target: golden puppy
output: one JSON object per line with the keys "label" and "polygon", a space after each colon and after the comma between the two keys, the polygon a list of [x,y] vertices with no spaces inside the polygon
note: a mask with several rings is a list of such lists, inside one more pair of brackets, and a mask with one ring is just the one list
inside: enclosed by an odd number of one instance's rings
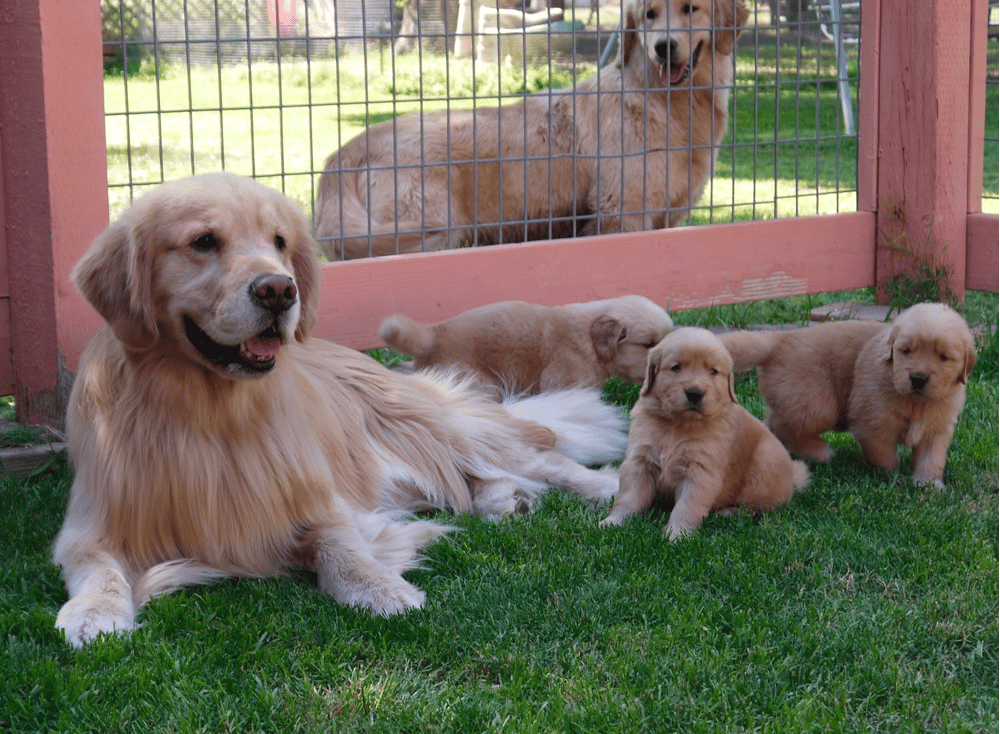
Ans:
{"label": "golden puppy", "polygon": [[944,304],[928,303],[913,306],[900,314],[891,324],[853,321],[820,324],[789,332],[733,332],[720,337],[732,355],[738,371],[760,366],[760,389],[769,409],[767,424],[794,454],[820,462],[829,462],[835,452],[819,434],[829,430],[850,430],[860,443],[868,460],[887,471],[899,467],[898,445],[913,446],[913,480],[942,486],[947,452],[960,411],[964,404],[966,379],[976,363],[975,341],[964,319]]}
{"label": "golden puppy", "polygon": [[82,645],[102,632],[132,630],[138,605],[181,586],[231,576],[265,577],[304,567],[316,573],[320,588],[342,602],[385,616],[421,606],[425,595],[400,575],[418,562],[418,549],[449,529],[428,521],[405,521],[404,513],[432,507],[498,516],[529,509],[533,496],[554,484],[594,500],[609,499],[617,489],[617,474],[589,470],[577,463],[602,463],[621,455],[625,440],[618,411],[600,402],[598,391],[578,389],[500,404],[468,382],[438,372],[406,377],[390,371],[361,353],[309,337],[316,318],[320,271],[314,244],[299,208],[279,193],[241,177],[217,173],[170,183],[146,195],[101,235],[73,271],[75,284],[109,324],[85,350],[71,395],[66,425],[76,474],[66,517],[55,544],[54,559],[61,566],[70,596],[55,621],[73,645]]}
{"label": "golden puppy", "polygon": [[319,183],[314,225],[317,238],[329,259],[345,259],[570,236],[661,228],[676,225],[699,199],[713,169],[718,146],[726,132],[734,43],[749,14],[742,0],[624,0],[623,30],[618,59],[575,87],[529,95],[516,104],[489,109],[412,113],[375,125],[328,157]]}
{"label": "golden puppy", "polygon": [[806,484],[810,475],[803,461],[793,461],[786,450],[761,422],[736,403],[731,357],[716,337],[706,330],[686,327],[675,330],[650,352],[647,375],[632,413],[626,457],[620,468],[620,487],[611,511],[601,525],[617,525],[630,516],[650,509],[658,496],[674,502],[665,531],[671,541],[700,526],[710,511],[741,506],[757,509],[773,508],[789,500],[795,491]]}
{"label": "golden puppy", "polygon": [[521,302],[501,302],[470,310],[437,324],[421,325],[401,314],[392,315],[381,323],[378,336],[389,345],[413,356],[416,369],[432,367],[455,366],[510,394],[529,394],[572,386],[601,386],[609,377],[625,377],[640,383],[644,377],[648,350],[662,339],[673,325],[665,310],[642,296],[631,295],[613,299],[555,307],[547,307]]}

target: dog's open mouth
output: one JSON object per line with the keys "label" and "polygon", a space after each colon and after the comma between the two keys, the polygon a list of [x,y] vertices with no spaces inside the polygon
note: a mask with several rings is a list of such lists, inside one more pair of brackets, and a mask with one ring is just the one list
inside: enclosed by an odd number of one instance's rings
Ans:
{"label": "dog's open mouth", "polygon": [[679,64],[669,64],[665,62],[660,64],[660,81],[664,86],[680,84],[687,81],[690,77],[693,69],[697,64],[700,53],[704,42],[700,42],[696,47],[694,52],[688,60]]}
{"label": "dog's open mouth", "polygon": [[185,315],[184,319],[186,336],[190,342],[204,358],[214,365],[226,371],[236,371],[252,373],[266,373],[275,366],[275,358],[282,346],[282,336],[273,325],[238,345],[223,345],[214,340],[189,317]]}

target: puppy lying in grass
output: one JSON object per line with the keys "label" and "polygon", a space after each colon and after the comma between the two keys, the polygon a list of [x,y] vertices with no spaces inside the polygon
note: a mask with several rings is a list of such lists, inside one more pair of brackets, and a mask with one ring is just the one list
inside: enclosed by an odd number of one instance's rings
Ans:
{"label": "puppy lying in grass", "polygon": [[792,460],[788,452],[757,418],[738,405],[735,397],[732,359],[717,337],[702,328],[677,328],[650,352],[646,377],[632,414],[626,457],[620,468],[620,486],[611,511],[601,525],[617,525],[632,515],[649,510],[658,496],[674,502],[665,531],[672,541],[700,526],[710,511],[741,506],[756,509],[773,508],[789,500],[810,478],[805,463]]}
{"label": "puppy lying in grass", "polygon": [[977,360],[973,336],[963,317],[942,303],[925,303],[910,307],[890,323],[851,321],[821,324],[789,332],[734,332],[720,336],[739,371],[760,367],[760,391],[768,406],[767,425],[794,455],[820,462],[829,462],[835,452],[819,434],[829,430],[850,430],[859,441],[868,460],[885,470],[895,470],[900,464],[898,445],[912,446],[913,481],[942,486],[946,457],[959,413],[964,405],[966,380]]}
{"label": "puppy lying in grass", "polygon": [[640,383],[644,377],[648,351],[661,340],[672,327],[672,320],[664,309],[642,296],[630,295],[612,299],[554,307],[549,307],[514,301],[499,302],[467,311],[437,324],[423,325],[400,313],[383,320],[378,336],[388,345],[413,356],[415,368],[456,367],[510,394],[530,394],[573,386],[599,386],[610,377],[624,377]]}

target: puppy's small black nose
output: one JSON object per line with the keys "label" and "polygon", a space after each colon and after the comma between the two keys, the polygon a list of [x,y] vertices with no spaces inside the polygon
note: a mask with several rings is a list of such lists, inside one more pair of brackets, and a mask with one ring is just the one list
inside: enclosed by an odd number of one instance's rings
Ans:
{"label": "puppy's small black nose", "polygon": [[672,60],[676,54],[677,46],[677,41],[673,39],[660,39],[654,45],[654,49],[659,59],[665,60]]}
{"label": "puppy's small black nose", "polygon": [[288,310],[295,304],[297,297],[297,289],[293,280],[288,276],[276,274],[268,274],[257,277],[250,285],[250,297],[258,305],[276,315]]}
{"label": "puppy's small black nose", "polygon": [[910,380],[911,388],[915,391],[923,390],[929,381],[929,377],[922,373],[914,373],[910,375]]}
{"label": "puppy's small black nose", "polygon": [[698,388],[690,388],[685,391],[685,395],[689,403],[693,405],[698,405],[704,396],[704,391]]}

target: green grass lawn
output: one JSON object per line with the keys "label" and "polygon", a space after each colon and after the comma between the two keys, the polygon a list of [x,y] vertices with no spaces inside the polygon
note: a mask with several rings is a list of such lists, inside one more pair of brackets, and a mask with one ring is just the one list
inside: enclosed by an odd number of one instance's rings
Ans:
{"label": "green grass lawn", "polygon": [[[950,452],[944,492],[915,486],[900,474],[884,474],[864,463],[858,445],[845,433],[832,437],[838,455],[829,466],[815,466],[812,483],[785,507],[767,515],[712,516],[694,536],[671,545],[662,536],[663,514],[640,516],[619,528],[597,529],[608,508],[594,508],[552,491],[533,515],[493,524],[469,516],[441,517],[463,531],[428,548],[426,568],[407,576],[427,592],[426,608],[394,619],[376,619],[336,604],[305,578],[232,581],[180,592],[150,603],[140,615],[141,628],[130,637],[103,639],[76,653],[54,629],[55,614],[67,596],[49,553],[69,495],[70,471],[64,468],[26,482],[1,481],[0,547],[0,732],[131,732],[563,732],[996,732],[998,725],[998,348],[995,334],[980,342],[980,360],[969,381],[968,399]],[[674,314],[679,323],[708,325],[800,321],[823,296]],[[969,321],[996,325],[998,312],[996,295],[968,294]],[[761,415],[754,377],[743,377],[736,389],[743,404]],[[626,406],[635,398],[635,388],[609,384],[608,395]]]}
{"label": "green grass lawn", "polygon": [[[370,124],[419,109],[492,105],[538,89],[569,86],[596,71],[595,63],[580,63],[573,69],[547,64],[525,68],[452,59],[430,55],[397,57],[374,49],[365,54],[342,51],[338,56],[311,59],[291,56],[280,63],[263,61],[220,67],[188,66],[169,59],[157,69],[150,57],[130,63],[127,83],[119,66],[104,77],[112,218],[125,209],[130,197],[163,180],[222,168],[257,178],[288,193],[311,212],[313,193],[326,156]],[[843,134],[836,84],[836,60],[831,44],[805,48],[800,58],[796,45],[772,40],[739,47],[729,133],[721,149],[715,179],[692,219],[697,223],[780,217],[849,211],[856,209],[856,139]],[[987,142],[984,163],[985,210],[997,212],[997,149],[995,139]],[[986,130],[995,132],[997,125],[996,85],[988,95]],[[857,77],[857,60],[852,60],[847,74]],[[615,19],[604,12],[602,26]]]}

